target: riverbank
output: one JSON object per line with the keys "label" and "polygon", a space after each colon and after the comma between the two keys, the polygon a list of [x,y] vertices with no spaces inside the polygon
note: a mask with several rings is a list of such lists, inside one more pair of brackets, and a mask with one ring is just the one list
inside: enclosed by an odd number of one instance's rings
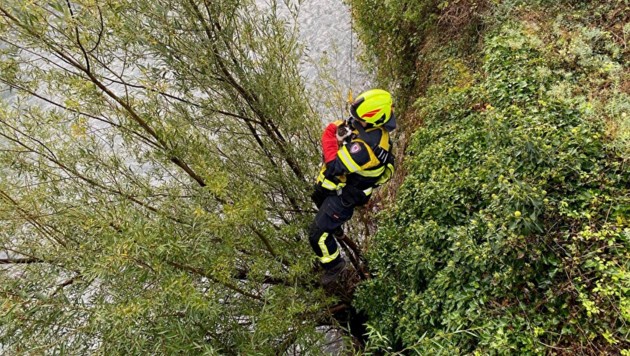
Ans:
{"label": "riverbank", "polygon": [[[379,65],[381,85],[398,88],[404,139],[398,156],[404,156],[402,184],[372,243],[368,260],[377,277],[360,288],[355,304],[369,314],[369,349],[413,350],[421,354],[504,353],[508,352],[582,354],[627,352],[630,312],[628,260],[630,243],[629,135],[628,56],[628,7],[619,1],[585,4],[566,1],[555,4],[538,1],[487,2],[483,1],[422,1],[412,5],[394,1],[384,5],[354,0],[355,15],[363,27],[359,34]],[[386,19],[371,27],[366,14]]]}

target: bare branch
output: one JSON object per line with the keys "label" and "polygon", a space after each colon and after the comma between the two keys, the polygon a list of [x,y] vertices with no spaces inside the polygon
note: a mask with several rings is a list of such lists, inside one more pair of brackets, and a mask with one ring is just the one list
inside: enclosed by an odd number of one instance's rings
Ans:
{"label": "bare branch", "polygon": [[36,258],[1,258],[0,260],[0,264],[28,264],[41,263],[45,263],[47,262]]}
{"label": "bare branch", "polygon": [[[79,29],[78,28],[78,24],[74,23],[75,34],[76,38],[76,42],[80,49],[83,54],[85,60],[86,66],[86,71],[89,72],[91,71],[90,66],[90,62],[87,51],[85,49],[80,39]],[[66,0],[66,3],[72,18],[77,22],[78,22],[75,16],[71,5],[69,0]]]}
{"label": "bare branch", "polygon": [[95,44],[92,49],[87,52],[90,53],[90,54],[95,51],[100,44],[103,35],[104,29],[104,22],[102,12],[100,6],[97,5],[97,9],[99,14],[100,26],[100,28],[97,40]]}

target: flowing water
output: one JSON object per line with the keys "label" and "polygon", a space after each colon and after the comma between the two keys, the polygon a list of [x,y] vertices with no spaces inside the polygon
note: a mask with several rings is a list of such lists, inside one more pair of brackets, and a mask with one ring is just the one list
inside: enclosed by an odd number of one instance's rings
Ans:
{"label": "flowing water", "polygon": [[369,87],[368,73],[365,72],[357,59],[360,54],[360,49],[357,37],[351,30],[353,24],[350,15],[351,9],[341,0],[306,0],[301,7],[298,19],[301,40],[306,47],[306,57],[302,69],[306,82],[307,88],[315,92],[315,96],[319,101],[315,108],[322,114],[322,121],[328,121],[346,117],[345,103],[350,89],[355,96]]}

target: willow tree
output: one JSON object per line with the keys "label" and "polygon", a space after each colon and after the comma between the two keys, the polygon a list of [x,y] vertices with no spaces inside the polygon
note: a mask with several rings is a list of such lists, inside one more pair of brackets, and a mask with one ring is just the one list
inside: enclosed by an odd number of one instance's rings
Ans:
{"label": "willow tree", "polygon": [[[305,223],[313,215],[308,192],[319,157],[317,143],[318,119],[309,105],[298,67],[301,52],[296,29],[279,15],[275,2],[259,8],[254,1],[165,0],[43,1],[4,0],[0,6],[0,82],[5,92],[0,114],[0,257],[6,268],[0,269],[0,349],[10,352],[87,352],[137,354],[182,352],[273,353],[316,347],[323,334],[318,326],[330,324],[329,299],[314,282],[313,257],[303,236]],[[295,14],[296,4],[289,4],[285,17]]]}

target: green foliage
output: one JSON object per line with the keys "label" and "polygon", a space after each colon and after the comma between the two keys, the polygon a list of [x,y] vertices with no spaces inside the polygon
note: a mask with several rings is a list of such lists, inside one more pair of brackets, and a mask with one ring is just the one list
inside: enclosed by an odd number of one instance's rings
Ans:
{"label": "green foliage", "polygon": [[441,37],[439,41],[463,40],[465,44],[470,44],[471,40],[468,32],[476,33],[477,20],[488,3],[484,0],[425,0],[417,1],[399,0],[387,1],[365,0],[348,0],[353,10],[353,16],[357,25],[357,32],[364,46],[368,62],[376,63],[378,82],[385,87],[397,88],[400,92],[398,105],[402,105],[406,94],[419,83],[418,79],[425,74],[417,69],[422,63],[440,44],[430,40],[437,36]]}
{"label": "green foliage", "polygon": [[368,259],[377,276],[361,287],[356,304],[370,315],[372,348],[414,351],[420,354],[487,354],[564,352],[572,354],[612,352],[630,348],[627,337],[630,291],[630,172],[622,135],[610,135],[611,122],[626,122],[628,102],[621,85],[623,73],[627,71],[627,51],[605,30],[586,26],[573,19],[562,16],[548,21],[511,20],[502,24],[484,38],[482,71],[466,67],[464,62],[450,58],[440,64],[442,77],[415,105],[427,125],[416,132],[408,146],[405,165],[409,172],[398,194],[397,204],[376,237]]}
{"label": "green foliage", "polygon": [[369,0],[349,0],[358,29],[357,33],[366,50],[367,57],[378,62],[378,81],[387,87],[397,84],[406,90],[415,84],[416,76],[415,67],[424,37],[437,21],[437,6],[440,1],[436,0],[409,1],[405,0],[386,1]]}
{"label": "green foliage", "polygon": [[11,90],[0,106],[0,349],[6,354],[276,354],[317,346],[324,336],[316,326],[331,323],[326,307],[332,302],[313,281],[313,254],[305,240],[299,241],[312,215],[309,191],[319,157],[317,137],[321,122],[311,110],[298,68],[302,50],[293,31],[276,13],[273,4],[260,9],[251,1],[125,1],[101,2],[90,0],[34,2],[17,0],[0,3],[0,83]]}

